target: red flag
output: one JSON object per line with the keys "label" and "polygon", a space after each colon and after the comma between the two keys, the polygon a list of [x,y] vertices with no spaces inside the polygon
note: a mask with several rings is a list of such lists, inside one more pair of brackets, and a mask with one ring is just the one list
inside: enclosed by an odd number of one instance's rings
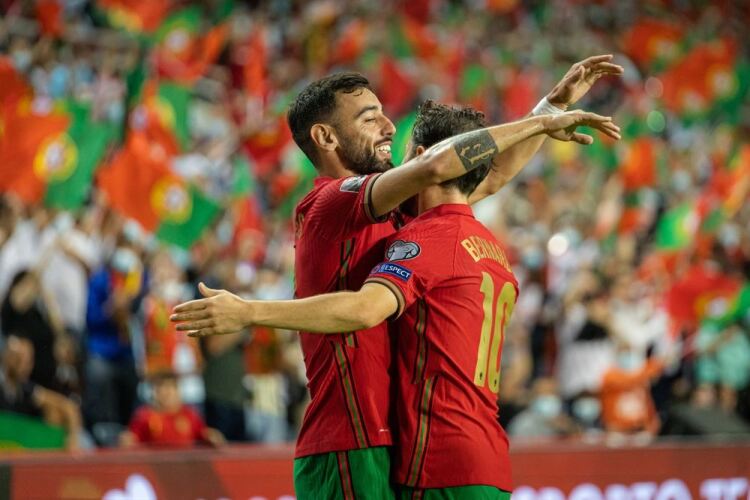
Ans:
{"label": "red flag", "polygon": [[37,0],[35,8],[35,14],[40,26],[41,31],[43,35],[49,36],[57,38],[62,34],[64,28],[62,15],[64,11],[59,0]]}
{"label": "red flag", "polygon": [[656,178],[656,157],[654,141],[647,137],[642,137],[632,142],[621,166],[620,173],[623,183],[626,190],[635,190],[654,185]]}
{"label": "red flag", "polygon": [[402,69],[398,66],[397,62],[388,56],[383,56],[381,63],[381,80],[378,94],[383,105],[389,115],[394,116],[399,116],[408,110],[416,94],[417,90],[415,85]]}

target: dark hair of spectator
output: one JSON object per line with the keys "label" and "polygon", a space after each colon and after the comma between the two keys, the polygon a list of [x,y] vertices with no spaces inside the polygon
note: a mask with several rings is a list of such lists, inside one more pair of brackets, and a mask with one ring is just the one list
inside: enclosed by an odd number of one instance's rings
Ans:
{"label": "dark hair of spectator", "polygon": [[351,93],[364,88],[370,89],[370,82],[362,75],[355,72],[346,72],[330,75],[311,83],[300,92],[290,105],[287,119],[294,141],[314,164],[316,157],[315,146],[310,134],[311,128],[317,123],[324,122],[329,119],[336,107],[336,93]]}
{"label": "dark hair of spectator", "polygon": [[[412,155],[417,146],[428,148],[450,137],[478,129],[487,127],[487,122],[483,113],[470,107],[455,107],[437,103],[431,100],[427,100],[419,108],[412,134]],[[490,167],[484,166],[473,170],[455,179],[442,183],[441,186],[456,188],[462,193],[467,195],[471,194],[486,176]]]}

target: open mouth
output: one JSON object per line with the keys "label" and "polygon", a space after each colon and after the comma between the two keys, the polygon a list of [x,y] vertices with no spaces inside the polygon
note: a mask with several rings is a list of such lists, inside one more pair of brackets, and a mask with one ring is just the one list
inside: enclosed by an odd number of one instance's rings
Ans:
{"label": "open mouth", "polygon": [[387,143],[383,143],[377,146],[375,149],[378,154],[387,158],[391,158],[391,143],[389,142]]}

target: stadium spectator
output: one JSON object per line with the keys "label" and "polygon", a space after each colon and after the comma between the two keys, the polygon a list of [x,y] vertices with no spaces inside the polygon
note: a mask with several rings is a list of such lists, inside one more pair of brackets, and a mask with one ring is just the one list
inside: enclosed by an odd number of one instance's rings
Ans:
{"label": "stadium spectator", "polygon": [[136,389],[138,381],[131,341],[132,329],[131,316],[137,307],[137,302],[143,290],[144,285],[143,266],[139,256],[129,247],[124,245],[117,248],[106,265],[95,271],[89,282],[87,314],[87,343],[88,357],[86,365],[86,388],[84,396],[84,411],[88,425],[92,426],[95,438],[100,439],[94,425],[101,423],[116,423],[126,425],[136,405]]}
{"label": "stadium spectator", "polygon": [[578,431],[576,424],[564,411],[562,400],[559,396],[555,379],[546,377],[536,379],[532,391],[532,398],[527,409],[516,415],[510,423],[508,430],[510,437],[533,438],[551,438],[571,436]]}
{"label": "stadium spectator", "polygon": [[151,376],[150,381],[152,386],[153,404],[138,408],[124,433],[120,437],[120,446],[125,447],[133,447],[139,445],[154,447],[191,447],[197,444],[208,444],[212,446],[220,446],[226,441],[220,432],[205,425],[204,421],[196,411],[183,404],[178,386],[177,376],[170,372],[164,372]]}
{"label": "stadium spectator", "polygon": [[637,435],[647,440],[655,436],[659,431],[660,423],[650,391],[652,381],[661,374],[664,368],[664,362],[660,359],[652,358],[644,361],[637,351],[623,345],[617,351],[617,363],[604,373],[600,392],[603,426],[611,438],[616,439],[621,435]]}
{"label": "stadium spectator", "polygon": [[69,451],[79,449],[81,428],[81,416],[79,407],[71,400],[58,393],[45,388],[31,381],[30,377],[35,364],[34,357],[34,345],[29,339],[11,334],[6,340],[0,360],[0,410],[35,417],[43,418],[49,425],[62,426],[67,433],[66,447]]}

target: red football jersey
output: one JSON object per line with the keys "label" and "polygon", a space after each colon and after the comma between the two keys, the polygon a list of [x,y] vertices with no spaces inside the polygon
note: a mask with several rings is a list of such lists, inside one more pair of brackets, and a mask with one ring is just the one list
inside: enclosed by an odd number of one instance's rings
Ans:
{"label": "red football jersey", "polygon": [[149,406],[143,406],[136,411],[129,425],[129,431],[135,435],[139,443],[157,446],[174,447],[189,447],[203,441],[206,428],[204,421],[196,412],[187,406],[183,406],[178,412],[172,413],[160,412]]}
{"label": "red football jersey", "polygon": [[[391,355],[386,323],[369,330],[338,335],[322,335],[300,332],[311,400],[304,416],[296,449],[295,457],[392,444],[392,438],[388,422]],[[378,223],[370,212],[370,195],[372,186],[379,174],[338,179],[324,177],[316,179],[314,188],[298,205],[295,212],[296,243],[295,262],[295,296],[301,298],[341,290],[359,290],[374,265],[381,261],[387,238],[396,231],[388,217]]]}
{"label": "red football jersey", "polygon": [[497,420],[501,351],[505,330],[517,298],[518,286],[503,250],[491,233],[475,219],[469,206],[446,204],[426,211],[389,239],[385,261],[375,267],[368,279],[388,286],[398,298],[401,316],[393,325],[397,338],[394,382],[398,390],[396,451],[393,464],[395,481],[399,484],[421,488],[438,488],[473,485],[488,485],[511,491],[511,477],[507,436]]}

